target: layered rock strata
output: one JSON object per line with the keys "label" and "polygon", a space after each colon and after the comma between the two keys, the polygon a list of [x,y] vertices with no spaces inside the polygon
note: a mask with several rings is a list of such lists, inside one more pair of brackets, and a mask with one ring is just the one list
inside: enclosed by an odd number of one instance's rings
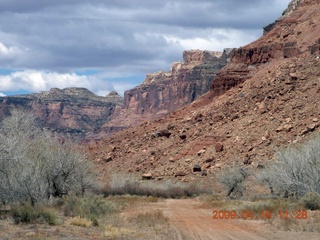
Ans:
{"label": "layered rock strata", "polygon": [[129,126],[136,125],[144,121],[155,119],[175,110],[192,102],[209,91],[211,83],[215,79],[216,75],[228,62],[233,49],[225,49],[224,52],[193,50],[183,52],[183,62],[177,62],[173,63],[170,71],[166,72],[163,71],[147,75],[145,81],[140,85],[124,93],[124,105],[121,111],[114,117],[112,121],[106,124],[103,128],[108,129],[112,126]]}
{"label": "layered rock strata", "polygon": [[10,114],[11,109],[23,109],[29,111],[31,111],[41,120],[45,127],[58,132],[68,133],[73,136],[84,137],[86,133],[100,127],[103,124],[110,119],[116,108],[122,104],[123,100],[117,93],[112,92],[104,98],[96,95],[84,88],[70,88],[62,89],[54,88],[49,91],[39,93],[13,96],[0,97],[0,117],[1,119]]}

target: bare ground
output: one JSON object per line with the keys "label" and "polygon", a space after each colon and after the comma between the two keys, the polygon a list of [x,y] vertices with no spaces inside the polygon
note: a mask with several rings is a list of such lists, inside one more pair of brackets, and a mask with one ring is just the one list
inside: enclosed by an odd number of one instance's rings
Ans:
{"label": "bare ground", "polygon": [[[214,220],[211,208],[206,206],[202,200],[198,199],[167,199],[156,202],[146,202],[135,205],[126,209],[119,215],[111,216],[109,227],[92,227],[86,228],[82,227],[72,226],[66,221],[63,225],[51,226],[44,224],[25,224],[15,225],[10,219],[0,220],[0,240],[20,240],[24,239],[35,240],[43,239],[52,240],[63,239],[68,240],[101,239],[120,239],[124,240],[131,239],[150,239],[154,240],[159,239],[188,240],[208,240],[212,239],[219,240],[233,240],[238,239],[242,240],[287,239],[313,240],[320,239],[320,232],[296,231],[286,231],[280,230],[279,225],[283,226],[286,220],[280,220],[275,217],[274,221],[256,220],[244,220],[240,219],[234,220]],[[128,225],[132,219],[135,221],[135,217],[144,213],[160,212],[167,218],[167,222],[161,222],[161,218],[158,224],[140,224],[133,221],[133,225]],[[298,224],[311,225],[312,224],[319,225],[319,217],[315,218],[311,217],[306,220],[299,220]],[[314,216],[320,214],[315,212]],[[157,221],[150,219],[150,221],[157,222]],[[300,229],[294,227],[290,229]]]}
{"label": "bare ground", "polygon": [[162,210],[165,216],[169,218],[169,222],[172,224],[174,231],[175,239],[180,240],[192,240],[196,239],[203,240],[213,239],[218,240],[228,240],[239,239],[243,240],[286,239],[304,239],[308,240],[319,239],[319,233],[307,232],[282,231],[262,220],[216,220],[212,219],[212,209],[204,208],[199,200],[191,199],[181,199],[179,200],[169,199],[164,201],[148,204],[138,208],[132,209],[124,214],[130,216],[142,212],[146,212],[156,210]]}

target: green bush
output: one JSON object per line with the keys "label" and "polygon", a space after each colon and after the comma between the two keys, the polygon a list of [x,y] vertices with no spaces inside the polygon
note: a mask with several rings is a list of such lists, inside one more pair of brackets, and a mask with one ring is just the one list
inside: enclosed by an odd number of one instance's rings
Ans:
{"label": "green bush", "polygon": [[307,209],[314,210],[320,210],[320,195],[314,192],[313,192],[306,194],[301,200],[304,204],[304,205]]}

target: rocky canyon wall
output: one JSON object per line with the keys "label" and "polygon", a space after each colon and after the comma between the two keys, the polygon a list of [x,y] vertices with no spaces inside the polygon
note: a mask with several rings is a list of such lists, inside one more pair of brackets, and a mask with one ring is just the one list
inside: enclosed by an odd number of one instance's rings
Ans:
{"label": "rocky canyon wall", "polygon": [[[277,59],[287,59],[304,56],[302,54],[314,54],[320,52],[319,47],[320,40],[319,35],[319,27],[317,23],[311,19],[311,15],[317,15],[320,0],[292,0],[289,5],[283,16],[274,23],[271,28],[266,31],[266,28],[263,36],[254,42],[246,46],[234,50],[232,54],[230,63],[217,75],[216,80],[212,82],[211,89],[211,97],[219,96],[225,93],[226,91],[250,78],[260,66]],[[313,39],[319,39],[315,42]]]}
{"label": "rocky canyon wall", "polygon": [[121,111],[118,112],[111,122],[104,125],[105,129],[112,126],[129,126],[136,125],[144,121],[151,120],[162,116],[192,102],[209,91],[212,82],[215,78],[217,73],[228,63],[231,53],[233,49],[225,49],[224,52],[193,50],[183,52],[183,62],[177,62],[173,63],[170,71],[166,72],[162,71],[147,75],[145,81],[140,85],[124,93],[124,105]]}
{"label": "rocky canyon wall", "polygon": [[110,119],[116,108],[122,104],[123,100],[117,93],[112,92],[105,97],[101,97],[97,96],[88,90],[83,88],[70,88],[62,89],[54,88],[49,91],[40,93],[15,96],[0,97],[0,119],[1,119],[10,114],[11,109],[21,109],[33,112],[41,121],[45,127],[53,131],[60,132],[76,137],[83,138],[89,132],[97,128],[101,127],[104,123]]}

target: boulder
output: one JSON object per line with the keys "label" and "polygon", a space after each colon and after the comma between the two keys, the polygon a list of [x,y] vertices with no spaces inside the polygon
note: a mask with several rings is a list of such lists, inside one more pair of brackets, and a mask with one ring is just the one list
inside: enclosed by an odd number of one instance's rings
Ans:
{"label": "boulder", "polygon": [[201,172],[201,166],[199,164],[195,164],[193,168],[193,172]]}
{"label": "boulder", "polygon": [[147,173],[142,175],[142,180],[151,180],[153,177],[151,173]]}
{"label": "boulder", "polygon": [[178,171],[175,173],[175,177],[182,177],[187,175],[186,172],[182,171]]}
{"label": "boulder", "polygon": [[224,148],[223,144],[219,143],[216,143],[214,147],[215,147],[215,150],[218,154],[218,152],[222,152]]}

